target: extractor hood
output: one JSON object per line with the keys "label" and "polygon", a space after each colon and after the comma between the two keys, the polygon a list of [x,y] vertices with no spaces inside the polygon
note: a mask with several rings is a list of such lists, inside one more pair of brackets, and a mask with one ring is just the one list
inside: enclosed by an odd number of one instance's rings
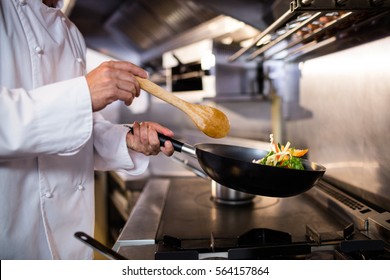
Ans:
{"label": "extractor hood", "polygon": [[115,57],[121,57],[121,52],[134,52],[141,56],[141,61],[146,61],[160,56],[167,48],[178,47],[190,44],[202,37],[220,36],[221,29],[216,34],[212,33],[217,29],[210,30],[210,25],[218,26],[224,16],[238,20],[245,23],[247,27],[262,30],[272,22],[275,3],[286,2],[285,6],[289,4],[285,1],[251,0],[148,0],[77,0],[72,12],[70,18],[78,27],[86,39],[86,43],[90,48],[107,53]]}

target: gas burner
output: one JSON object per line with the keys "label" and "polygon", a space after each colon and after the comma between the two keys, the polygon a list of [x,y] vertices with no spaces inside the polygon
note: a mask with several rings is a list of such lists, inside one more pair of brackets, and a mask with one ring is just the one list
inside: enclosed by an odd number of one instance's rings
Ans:
{"label": "gas burner", "polygon": [[222,207],[226,206],[227,207],[236,207],[249,208],[255,210],[267,208],[275,205],[279,202],[279,198],[268,197],[256,196],[248,201],[244,201],[244,203],[240,203],[240,201],[236,201],[231,203],[217,203],[221,201],[216,201],[216,199],[211,196],[209,191],[205,191],[195,197],[195,202],[199,205],[208,208],[215,208],[219,206]]}
{"label": "gas burner", "polygon": [[304,259],[309,260],[330,260],[335,259],[335,251],[330,249],[328,250],[315,251],[307,255],[306,255]]}
{"label": "gas burner", "polygon": [[320,242],[313,240],[312,231],[307,232],[312,235],[308,237],[309,241],[305,242],[293,242],[292,237],[289,233],[265,228],[255,228],[244,233],[236,238],[224,238],[216,237],[211,233],[210,239],[181,239],[171,236],[165,235],[162,241],[157,244],[157,249],[155,253],[155,259],[161,260],[218,259],[235,259],[239,260],[252,259],[272,259],[281,260],[304,259],[323,260],[346,259],[390,259],[390,254],[385,248],[385,243],[381,240],[377,240],[365,239],[359,232],[350,233],[352,226],[350,225],[343,230],[345,236],[341,236],[336,233],[332,234],[317,234],[323,237]]}
{"label": "gas burner", "polygon": [[234,190],[235,189],[228,188],[214,181],[212,181],[211,186],[211,198],[214,202],[218,204],[229,205],[239,205],[252,204],[253,200],[255,197],[255,195],[242,192]]}
{"label": "gas burner", "polygon": [[292,244],[292,239],[290,234],[285,232],[264,228],[255,228],[235,238],[220,238],[216,237],[211,233],[211,239],[199,239],[185,240],[170,236],[164,235],[162,242],[158,243],[155,255],[155,259],[208,259],[273,259],[284,258],[287,256],[306,254],[310,253],[310,246],[303,244]]}
{"label": "gas burner", "polygon": [[290,234],[285,232],[264,228],[256,228],[250,230],[243,234],[238,237],[237,242],[238,246],[250,247],[267,245],[282,244],[292,244],[292,238]]}

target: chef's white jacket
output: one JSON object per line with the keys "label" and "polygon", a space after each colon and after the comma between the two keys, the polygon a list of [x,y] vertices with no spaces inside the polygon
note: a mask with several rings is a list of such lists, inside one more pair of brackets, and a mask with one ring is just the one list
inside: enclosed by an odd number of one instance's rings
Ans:
{"label": "chef's white jacket", "polygon": [[85,43],[79,31],[58,8],[49,8],[37,0],[1,0],[0,13],[0,202],[0,259],[92,259],[92,250],[72,236],[77,231],[83,231],[93,236],[94,220],[94,170],[121,170],[136,175],[144,172],[148,164],[148,157],[127,150],[125,139],[127,131],[122,125],[108,123],[99,115],[92,113],[91,100],[85,77]]}

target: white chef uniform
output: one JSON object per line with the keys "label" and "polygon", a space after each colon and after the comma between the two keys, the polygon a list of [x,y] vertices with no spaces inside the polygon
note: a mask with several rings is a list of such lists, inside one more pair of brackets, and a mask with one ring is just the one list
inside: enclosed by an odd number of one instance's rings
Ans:
{"label": "white chef uniform", "polygon": [[100,115],[92,113],[89,91],[85,76],[85,42],[77,29],[58,8],[49,8],[38,0],[0,0],[0,88],[0,259],[88,259],[92,257],[92,251],[84,244],[73,237],[74,232],[81,230],[93,236],[94,218],[94,169],[103,170],[122,170],[134,175],[144,172],[148,164],[148,157],[128,150],[125,143],[126,128],[106,122]]}

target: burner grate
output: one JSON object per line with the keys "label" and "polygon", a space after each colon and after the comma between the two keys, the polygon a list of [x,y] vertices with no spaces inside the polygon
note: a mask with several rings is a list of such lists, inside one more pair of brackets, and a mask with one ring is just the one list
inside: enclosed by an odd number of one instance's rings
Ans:
{"label": "burner grate", "polygon": [[163,241],[158,243],[155,255],[155,259],[163,260],[184,259],[199,259],[200,255],[204,256],[208,259],[222,257],[228,259],[291,259],[297,256],[306,255],[312,252],[310,244],[294,244],[290,234],[285,232],[264,228],[254,228],[235,238],[225,239],[227,238],[217,238],[211,235],[211,240],[202,239],[196,240],[184,240],[171,236],[164,236]]}

